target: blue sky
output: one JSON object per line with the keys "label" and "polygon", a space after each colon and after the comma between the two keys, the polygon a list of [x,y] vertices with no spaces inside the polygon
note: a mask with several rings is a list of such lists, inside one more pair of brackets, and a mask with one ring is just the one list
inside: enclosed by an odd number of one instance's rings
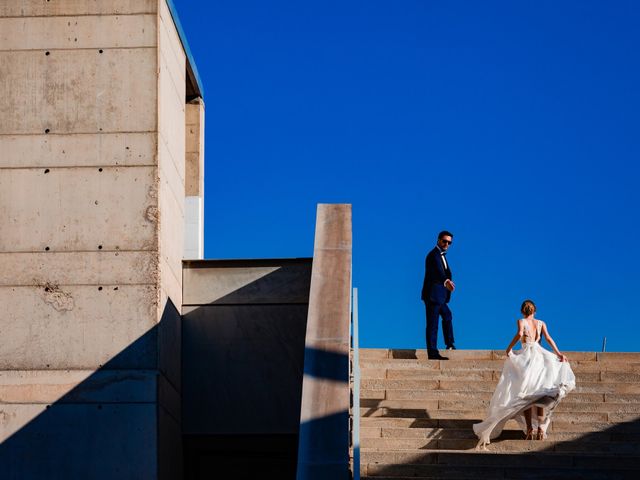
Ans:
{"label": "blue sky", "polygon": [[205,258],[307,257],[312,255],[316,203],[353,203],[354,233],[354,286],[359,287],[361,343],[363,347],[424,348],[425,309],[420,299],[425,254],[434,246],[438,230],[449,229],[455,238],[448,257],[457,286],[451,304],[458,348],[505,348],[513,335],[521,301],[532,297],[561,350],[599,350],[606,335],[608,351],[637,351],[638,298],[640,262],[638,217],[640,170],[640,3],[629,1],[442,2],[428,1],[295,2],[174,0],[203,83],[206,108]]}

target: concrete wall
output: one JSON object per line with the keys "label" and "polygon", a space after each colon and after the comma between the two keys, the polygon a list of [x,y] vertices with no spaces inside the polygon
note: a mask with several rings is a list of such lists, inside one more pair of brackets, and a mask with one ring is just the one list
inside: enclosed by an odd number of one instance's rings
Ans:
{"label": "concrete wall", "polygon": [[351,476],[349,470],[349,415],[350,402],[349,379],[349,363],[352,266],[352,212],[350,204],[319,204],[317,210],[313,265],[310,287],[309,304],[305,342],[304,373],[300,419],[297,473],[296,478],[300,480],[329,478],[348,480]]}
{"label": "concrete wall", "polygon": [[182,302],[181,265],[184,246],[185,150],[185,55],[165,0],[57,0],[0,2],[0,299],[4,311],[0,321],[0,467],[4,478],[180,478],[180,306]]}
{"label": "concrete wall", "polygon": [[182,300],[182,261],[184,249],[185,156],[185,87],[186,57],[172,17],[165,0],[160,0],[158,24],[158,169],[159,183],[158,187],[159,285],[160,301],[158,305],[158,316],[161,320],[158,329],[158,353],[161,382],[159,393],[158,427],[160,432],[159,461],[160,478],[173,480],[182,476],[181,425],[181,320],[179,310]]}
{"label": "concrete wall", "polygon": [[183,426],[188,479],[212,478],[214,473],[222,478],[250,478],[274,473],[275,478],[292,478],[295,472],[308,298],[311,273],[311,259],[280,260],[184,261],[183,344]]}
{"label": "concrete wall", "polygon": [[184,274],[183,337],[183,429],[186,434],[297,433],[298,427],[303,358],[311,264],[310,259],[276,260],[200,261],[185,262]]}
{"label": "concrete wall", "polygon": [[204,142],[204,103],[200,97],[186,104],[186,151],[185,184],[186,195],[185,202],[185,244],[184,259],[202,259],[204,255]]}

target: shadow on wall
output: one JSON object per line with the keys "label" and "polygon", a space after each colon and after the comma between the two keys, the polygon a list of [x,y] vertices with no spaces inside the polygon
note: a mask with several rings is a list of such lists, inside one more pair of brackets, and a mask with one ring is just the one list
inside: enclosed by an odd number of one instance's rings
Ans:
{"label": "shadow on wall", "polygon": [[[253,479],[262,478],[295,479],[296,475],[299,433],[304,435],[305,430],[315,432],[311,438],[312,448],[325,451],[327,442],[334,449],[344,452],[344,464],[348,464],[348,432],[347,427],[349,420],[348,411],[344,410],[325,417],[313,419],[294,426],[293,432],[285,432],[276,433],[272,430],[266,430],[262,433],[215,433],[184,436],[185,460],[185,480],[201,480],[213,478]],[[329,352],[320,352],[322,356],[342,365],[348,361],[347,355],[339,355]],[[282,414],[290,414],[292,420],[298,423],[300,407],[300,397],[297,401],[298,407]],[[254,413],[267,417],[271,416],[268,408],[257,408]],[[223,414],[225,410],[214,403],[207,406]],[[265,391],[265,394],[277,396],[279,392],[275,389]],[[328,377],[316,377],[338,380],[335,374],[331,373]],[[301,392],[301,376],[298,390]],[[345,389],[349,384],[344,380]],[[345,478],[349,477],[346,470]]]}
{"label": "shadow on wall", "polygon": [[[272,473],[278,478],[295,478],[299,430],[307,428],[328,433],[312,440],[346,446],[348,439],[332,437],[332,432],[347,432],[348,416],[347,410],[299,424],[303,375],[341,382],[348,388],[348,356],[305,348],[306,325],[311,259],[307,260],[308,277],[292,267],[276,270],[208,302],[186,307],[182,319],[173,303],[168,302],[160,322],[96,371],[18,372],[22,377],[1,379],[0,423],[5,440],[0,446],[0,478],[9,480],[54,479],[75,480],[178,479],[233,478],[260,478]],[[175,341],[182,347],[182,373],[173,371],[178,363],[169,361],[176,355]],[[321,358],[312,371],[306,371],[304,359],[308,353]],[[168,378],[181,378],[181,385],[173,386]]]}
{"label": "shadow on wall", "polygon": [[[179,312],[169,299],[159,323],[97,370],[31,371],[16,372],[21,378],[6,378],[12,372],[4,372],[3,387],[4,393],[0,407],[0,423],[3,437],[8,437],[0,446],[0,460],[1,478],[6,480],[79,479],[109,480],[114,479],[180,478],[182,469],[179,444],[180,426],[179,386],[172,386],[165,373],[175,367],[167,364],[165,348],[179,337]],[[55,400],[61,390],[68,392]]]}
{"label": "shadow on wall", "polygon": [[[296,478],[298,432],[308,426],[299,424],[303,375],[343,381],[347,389],[348,357],[344,355],[305,349],[306,326],[311,268],[311,259],[289,259],[282,260],[220,261],[186,262],[185,269],[185,303],[183,321],[183,415],[185,458],[185,480],[210,479],[214,474],[222,478],[265,478],[271,474],[276,478]],[[347,411],[329,417],[309,421],[326,425],[342,422],[348,423]],[[322,367],[310,372],[304,359],[310,352],[322,356]],[[336,379],[335,368],[344,369],[344,378]]]}

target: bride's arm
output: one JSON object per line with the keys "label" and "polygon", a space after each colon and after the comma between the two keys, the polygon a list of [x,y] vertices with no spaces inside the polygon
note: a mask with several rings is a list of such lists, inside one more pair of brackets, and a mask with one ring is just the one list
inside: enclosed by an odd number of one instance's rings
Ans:
{"label": "bride's arm", "polygon": [[506,350],[506,354],[508,355],[512,349],[521,338],[523,334],[524,324],[524,323],[519,320],[517,322],[517,329],[518,329],[516,334],[509,345]]}
{"label": "bride's arm", "polygon": [[567,361],[567,357],[560,352],[551,336],[549,334],[545,322],[542,322],[542,333],[544,336],[547,342],[552,348],[554,352],[560,359],[560,361]]}

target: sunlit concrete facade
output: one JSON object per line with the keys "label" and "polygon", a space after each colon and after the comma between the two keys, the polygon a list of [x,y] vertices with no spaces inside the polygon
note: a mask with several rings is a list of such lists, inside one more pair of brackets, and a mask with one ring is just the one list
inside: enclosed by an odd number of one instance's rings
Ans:
{"label": "sunlit concrete facade", "polygon": [[181,438],[180,317],[183,257],[200,258],[202,253],[203,140],[204,110],[199,84],[175,15],[165,0],[58,0],[26,0],[0,3],[0,304],[4,308],[0,320],[0,458],[4,478],[181,478]]}

